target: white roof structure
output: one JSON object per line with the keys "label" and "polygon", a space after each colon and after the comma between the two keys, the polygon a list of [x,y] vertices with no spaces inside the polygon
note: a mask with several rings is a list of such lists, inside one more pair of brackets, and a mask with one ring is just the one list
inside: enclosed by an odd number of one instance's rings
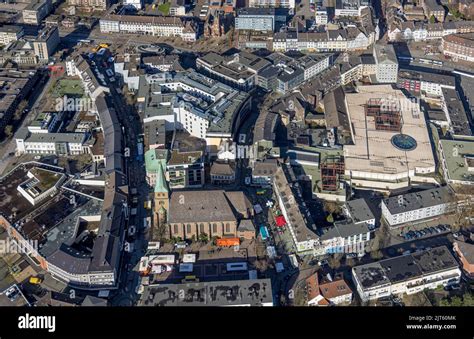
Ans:
{"label": "white roof structure", "polygon": [[184,254],[183,257],[182,262],[185,263],[195,263],[196,261],[196,254]]}

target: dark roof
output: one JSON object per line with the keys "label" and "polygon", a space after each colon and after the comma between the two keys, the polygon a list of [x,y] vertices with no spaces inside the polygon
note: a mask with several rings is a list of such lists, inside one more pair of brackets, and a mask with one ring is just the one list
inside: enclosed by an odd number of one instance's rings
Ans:
{"label": "dark roof", "polygon": [[[140,306],[223,306],[246,305],[258,306],[264,303],[268,304],[273,302],[273,297],[271,279],[260,279],[258,280],[248,280],[222,281],[199,283],[175,284],[165,284],[146,286],[145,290],[139,303]],[[183,298],[179,297],[180,292],[185,294]]]}
{"label": "dark roof", "polygon": [[436,188],[403,195],[394,196],[383,200],[383,202],[391,214],[397,214],[437,205],[452,202],[454,198],[454,194],[448,186]]}
{"label": "dark roof", "polygon": [[447,270],[458,267],[457,261],[449,251],[446,246],[441,246],[435,248],[416,253],[404,255],[354,267],[353,272],[356,276],[358,280],[364,288],[369,288],[389,283],[396,283],[421,277],[425,274],[430,274]]}
{"label": "dark roof", "polygon": [[87,274],[90,262],[90,257],[82,255],[76,256],[73,250],[63,245],[63,246],[47,258],[48,262],[53,265],[63,270],[72,274]]}
{"label": "dark roof", "polygon": [[362,234],[366,234],[370,231],[365,223],[355,224],[351,222],[347,221],[342,221],[344,222],[339,222],[335,223],[333,227],[328,228],[325,233],[320,236],[321,240],[328,240],[337,237],[347,238],[351,236]]}
{"label": "dark roof", "polygon": [[457,261],[449,251],[446,246],[441,246],[430,250],[412,254],[413,257],[423,273],[426,274],[435,272],[442,271],[453,268],[458,267]]}
{"label": "dark roof", "polygon": [[259,115],[255,124],[254,135],[253,143],[261,140],[274,141],[275,139],[275,131],[279,117],[279,115],[271,112],[265,111],[261,111]]}
{"label": "dark roof", "polygon": [[351,217],[354,222],[357,223],[362,222],[373,219],[375,218],[366,201],[362,198],[360,199],[352,200],[346,202],[346,206]]}
{"label": "dark roof", "polygon": [[383,268],[379,262],[374,262],[368,264],[357,266],[353,268],[353,272],[357,277],[357,278],[360,283],[364,288],[369,288],[389,284],[390,282]]}
{"label": "dark roof", "polygon": [[[247,203],[238,197],[246,198],[243,192],[225,192],[222,190],[197,190],[195,191],[177,191],[172,193],[170,201],[169,219],[169,223],[204,222],[212,222],[237,221],[234,211],[242,211]],[[179,203],[184,200],[186,204]]]}
{"label": "dark roof", "polygon": [[380,262],[380,266],[381,265],[385,271],[385,273],[392,283],[396,283],[404,281],[409,280],[415,277],[419,277],[422,273],[420,269],[417,265],[414,259],[411,255],[403,255],[403,256],[387,259]]}
{"label": "dark roof", "polygon": [[341,86],[328,93],[324,97],[324,109],[326,121],[327,128],[341,128],[345,130],[350,130],[350,123],[345,103],[345,94]]}

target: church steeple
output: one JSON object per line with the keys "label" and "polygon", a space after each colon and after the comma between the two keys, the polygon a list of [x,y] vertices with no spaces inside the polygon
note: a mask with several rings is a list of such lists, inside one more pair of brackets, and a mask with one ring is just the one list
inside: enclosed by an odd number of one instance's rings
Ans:
{"label": "church steeple", "polygon": [[164,173],[163,164],[161,163],[157,170],[156,177],[156,181],[154,189],[155,194],[156,193],[166,193],[168,196],[169,190],[167,184],[166,178]]}

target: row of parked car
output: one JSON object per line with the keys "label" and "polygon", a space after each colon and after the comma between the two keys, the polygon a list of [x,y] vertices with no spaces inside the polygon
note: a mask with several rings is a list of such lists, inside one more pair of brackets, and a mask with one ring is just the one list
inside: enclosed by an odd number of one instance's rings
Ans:
{"label": "row of parked car", "polygon": [[410,231],[400,235],[406,240],[408,240],[415,239],[423,237],[427,235],[430,235],[437,234],[450,231],[451,229],[450,225],[437,225],[439,226],[430,227],[417,231]]}

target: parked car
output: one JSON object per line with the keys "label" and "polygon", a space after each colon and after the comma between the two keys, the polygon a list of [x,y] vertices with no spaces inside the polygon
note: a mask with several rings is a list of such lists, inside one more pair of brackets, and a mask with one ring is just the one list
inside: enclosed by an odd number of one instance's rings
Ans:
{"label": "parked car", "polygon": [[9,301],[14,301],[19,294],[19,290],[16,286],[12,286],[7,290],[5,295],[11,300]]}
{"label": "parked car", "polygon": [[452,291],[461,289],[461,288],[460,284],[450,284],[452,285],[447,285],[444,289],[447,291]]}
{"label": "parked car", "polygon": [[424,230],[420,230],[419,233],[420,231],[421,236],[424,236],[428,233]]}

